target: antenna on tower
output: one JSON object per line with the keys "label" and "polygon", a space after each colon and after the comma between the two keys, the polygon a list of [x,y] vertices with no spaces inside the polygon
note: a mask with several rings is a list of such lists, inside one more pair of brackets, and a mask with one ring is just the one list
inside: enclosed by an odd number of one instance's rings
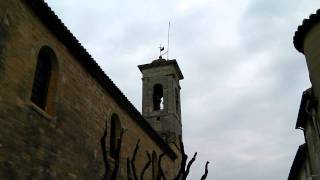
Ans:
{"label": "antenna on tower", "polygon": [[161,43],[159,47],[158,47],[160,51],[160,55],[159,58],[161,59],[163,54],[164,56],[166,53],[167,57],[167,60],[169,60],[169,49],[170,35],[170,22],[169,20],[168,28],[168,32],[167,37],[168,35],[167,40],[167,51],[163,53],[161,52],[164,51],[164,46],[161,45]]}

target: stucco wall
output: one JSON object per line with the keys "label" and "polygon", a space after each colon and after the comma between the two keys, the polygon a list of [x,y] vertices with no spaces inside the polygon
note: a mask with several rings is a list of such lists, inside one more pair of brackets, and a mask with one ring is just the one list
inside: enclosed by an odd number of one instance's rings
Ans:
{"label": "stucco wall", "polygon": [[[320,104],[319,106],[320,98],[320,22],[316,25],[312,27],[304,37],[303,45],[304,49],[303,49],[305,56],[309,72],[313,93],[315,99],[316,105],[316,112],[320,112]],[[306,141],[308,146],[308,153],[310,160],[310,167],[312,175],[317,175],[317,177],[312,178],[318,180],[319,180],[320,170],[320,161],[319,163],[320,155],[320,136],[319,132],[320,128],[320,114],[316,113],[306,121],[305,134]]]}

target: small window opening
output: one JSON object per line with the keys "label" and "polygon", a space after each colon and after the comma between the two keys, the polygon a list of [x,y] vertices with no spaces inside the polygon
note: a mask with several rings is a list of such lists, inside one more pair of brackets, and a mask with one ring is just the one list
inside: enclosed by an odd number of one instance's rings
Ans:
{"label": "small window opening", "polygon": [[163,88],[161,84],[157,84],[154,86],[153,93],[153,100],[154,110],[163,110],[164,108],[163,90]]}
{"label": "small window opening", "polygon": [[51,74],[51,64],[50,60],[46,54],[40,52],[38,60],[36,67],[36,69],[33,86],[31,100],[38,106],[43,109],[45,109],[45,107],[47,99],[48,90],[49,82]]}

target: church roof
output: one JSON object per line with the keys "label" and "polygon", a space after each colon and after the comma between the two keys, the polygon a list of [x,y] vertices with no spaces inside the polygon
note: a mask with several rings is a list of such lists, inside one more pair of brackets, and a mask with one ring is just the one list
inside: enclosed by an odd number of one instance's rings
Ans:
{"label": "church roof", "polygon": [[306,35],[316,24],[320,22],[320,10],[319,8],[316,12],[316,14],[311,14],[308,19],[304,19],[302,25],[300,25],[295,33],[294,37],[293,38],[293,42],[295,47],[299,52],[304,53],[303,44],[304,39]]}
{"label": "church roof", "polygon": [[168,154],[170,158],[175,159],[177,156],[173,150],[170,147],[151,126],[144,118],[141,114],[132,104],[127,98],[113,82],[104,72],[101,68],[92,57],[74,36],[63,23],[58,17],[51,9],[43,0],[24,0],[27,4],[33,11],[54,36],[66,46],[68,50],[83,67],[98,81],[105,90],[109,92],[118,105],[125,109],[128,113],[153,140],[160,146],[162,150]]}

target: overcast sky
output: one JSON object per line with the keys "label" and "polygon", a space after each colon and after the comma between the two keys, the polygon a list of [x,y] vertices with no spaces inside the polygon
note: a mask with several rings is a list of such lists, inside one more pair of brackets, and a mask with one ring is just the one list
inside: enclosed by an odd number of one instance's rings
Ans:
{"label": "overcast sky", "polygon": [[159,56],[159,43],[166,45],[167,37],[168,21],[171,20],[170,54],[169,59],[177,59],[185,78],[181,83],[183,134],[187,152],[190,156],[198,150],[198,158],[191,170],[190,180],[201,179],[206,159],[212,162],[210,166],[208,180],[232,180],[236,178],[242,180],[282,180],[287,178],[293,159],[299,145],[303,143],[302,131],[294,129],[302,92],[310,86],[305,58],[295,50],[292,42],[293,34],[304,18],[315,12],[320,6],[320,0],[163,0],[159,1],[129,0],[70,0],[64,1],[46,0],[51,7],[94,58],[106,73],[137,108],[141,111],[142,77],[137,65],[151,62]]}

